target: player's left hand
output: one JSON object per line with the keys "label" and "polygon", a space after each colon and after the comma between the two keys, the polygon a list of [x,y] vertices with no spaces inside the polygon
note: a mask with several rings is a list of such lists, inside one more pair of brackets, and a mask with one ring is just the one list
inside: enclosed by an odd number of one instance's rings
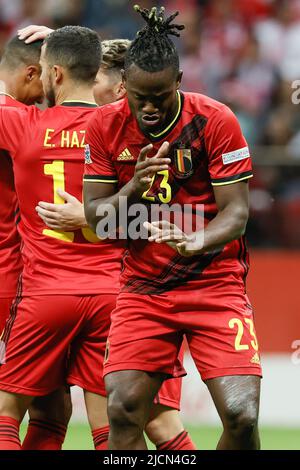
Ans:
{"label": "player's left hand", "polygon": [[73,196],[66,192],[58,188],[57,194],[67,202],[63,204],[55,204],[42,201],[39,202],[35,209],[45,224],[50,228],[55,230],[70,231],[78,229],[87,225],[86,219],[85,218],[83,204]]}
{"label": "player's left hand", "polygon": [[26,27],[19,30],[18,31],[18,36],[20,40],[22,40],[27,44],[29,44],[35,41],[40,40],[44,40],[50,33],[54,31],[54,30],[42,25],[30,25]]}
{"label": "player's left hand", "polygon": [[203,235],[195,233],[190,234],[186,234],[180,229],[175,225],[167,221],[159,221],[151,223],[145,221],[144,226],[150,233],[148,240],[158,243],[167,243],[171,247],[177,251],[181,256],[189,257],[197,254],[201,254],[201,251],[203,247]]}

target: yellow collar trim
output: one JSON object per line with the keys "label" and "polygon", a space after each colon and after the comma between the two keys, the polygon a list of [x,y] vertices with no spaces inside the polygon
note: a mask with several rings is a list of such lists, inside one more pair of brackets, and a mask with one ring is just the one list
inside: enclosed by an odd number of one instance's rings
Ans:
{"label": "yellow collar trim", "polygon": [[4,95],[9,97],[15,100],[17,99],[15,98],[11,95],[9,94],[4,92],[0,92],[0,95]]}
{"label": "yellow collar trim", "polygon": [[67,103],[82,103],[96,105],[96,102],[87,101],[81,100],[65,100],[60,104]]}
{"label": "yellow collar trim", "polygon": [[164,130],[157,134],[154,134],[150,133],[151,137],[156,138],[160,137],[161,136],[167,132],[173,125],[176,120],[177,120],[179,115],[181,111],[182,103],[181,96],[178,90],[177,89],[177,94],[178,108],[176,114],[174,118],[171,122]]}

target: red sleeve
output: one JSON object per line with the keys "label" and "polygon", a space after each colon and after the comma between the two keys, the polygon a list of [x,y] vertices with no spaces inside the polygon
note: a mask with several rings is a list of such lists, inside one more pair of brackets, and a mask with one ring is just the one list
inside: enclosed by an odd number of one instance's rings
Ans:
{"label": "red sleeve", "polygon": [[252,177],[252,165],[248,145],[242,133],[240,126],[236,117],[228,107],[224,106],[221,110],[216,112],[209,118],[205,132],[205,139],[209,162],[209,170],[212,185],[224,185],[233,183],[248,179]]}
{"label": "red sleeve", "polygon": [[94,113],[87,126],[85,153],[85,168],[84,181],[89,182],[116,183],[118,182],[117,174],[113,166],[110,154],[104,142],[105,140],[103,134],[103,116],[99,109],[98,111]]}
{"label": "red sleeve", "polygon": [[0,106],[0,148],[9,151],[13,158],[14,153],[18,150],[23,137],[25,125],[25,120],[27,115],[26,111],[14,107]]}

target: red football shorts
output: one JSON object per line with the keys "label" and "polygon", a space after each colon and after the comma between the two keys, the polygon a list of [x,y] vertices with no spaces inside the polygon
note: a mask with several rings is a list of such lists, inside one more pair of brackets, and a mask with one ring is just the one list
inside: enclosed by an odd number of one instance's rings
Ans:
{"label": "red football shorts", "polygon": [[6,321],[8,318],[10,314],[10,309],[13,303],[14,299],[10,297],[11,298],[0,298],[0,335],[1,335],[5,326]]}
{"label": "red football shorts", "polygon": [[89,391],[100,394],[105,396],[105,391],[103,379],[103,364],[106,342],[109,329],[111,311],[115,307],[116,295],[105,294],[89,296],[56,295],[25,297],[19,300],[17,308],[11,310],[11,314],[1,338],[2,362],[0,369],[0,390],[32,396],[40,396],[48,394],[64,384],[67,380],[71,385],[75,384]]}
{"label": "red football shorts", "polygon": [[253,322],[253,313],[247,297],[238,286],[234,286],[235,290],[222,283],[212,285],[198,290],[183,292],[173,291],[157,295],[146,295],[124,292],[119,293],[116,309],[112,313],[112,322],[108,340],[107,358],[104,368],[104,375],[121,370],[138,370],[168,374],[172,377],[183,375],[176,366],[176,360],[185,334],[194,361],[203,380],[230,375],[261,375],[261,370],[257,339]]}
{"label": "red football shorts", "polygon": [[[180,410],[180,406],[182,386],[182,377],[178,377],[171,380],[165,380],[162,385],[159,391],[154,400],[154,404],[160,404],[169,407],[173,409]],[[181,364],[183,363],[184,353],[184,347],[182,346],[179,353],[178,360]]]}

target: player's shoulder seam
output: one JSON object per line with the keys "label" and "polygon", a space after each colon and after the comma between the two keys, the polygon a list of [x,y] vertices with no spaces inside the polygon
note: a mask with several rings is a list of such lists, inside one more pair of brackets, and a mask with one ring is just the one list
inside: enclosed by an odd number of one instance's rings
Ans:
{"label": "player's shoulder seam", "polygon": [[[215,116],[218,113],[222,113],[225,109],[230,110],[230,108],[223,103],[203,94],[199,93],[185,93],[185,96],[188,97],[188,95],[197,95],[200,99],[199,103],[204,108],[197,114],[200,114],[208,120]],[[184,112],[189,113],[187,114],[194,115],[195,113],[195,109],[189,108],[191,109],[184,109]]]}
{"label": "player's shoulder seam", "polygon": [[[212,120],[216,117],[218,117],[218,113],[220,116],[224,115],[224,113],[220,108],[216,108],[211,112],[206,112],[203,110],[200,111],[196,113],[197,115],[202,117],[203,118],[204,118],[207,123],[212,122]],[[192,117],[196,116],[195,115],[195,112],[196,111],[187,109],[187,110],[182,111]]]}
{"label": "player's shoulder seam", "polygon": [[97,108],[96,112],[99,116],[99,114],[103,117],[108,117],[108,116],[120,114],[120,115],[125,116],[125,111],[123,108],[119,107],[118,108],[110,105],[105,106],[107,105]]}
{"label": "player's shoulder seam", "polygon": [[219,123],[220,122],[224,121],[224,119],[231,117],[236,117],[234,113],[228,106],[223,103],[219,102],[220,106],[212,112],[210,116],[208,116],[208,123],[211,123],[217,119]]}

